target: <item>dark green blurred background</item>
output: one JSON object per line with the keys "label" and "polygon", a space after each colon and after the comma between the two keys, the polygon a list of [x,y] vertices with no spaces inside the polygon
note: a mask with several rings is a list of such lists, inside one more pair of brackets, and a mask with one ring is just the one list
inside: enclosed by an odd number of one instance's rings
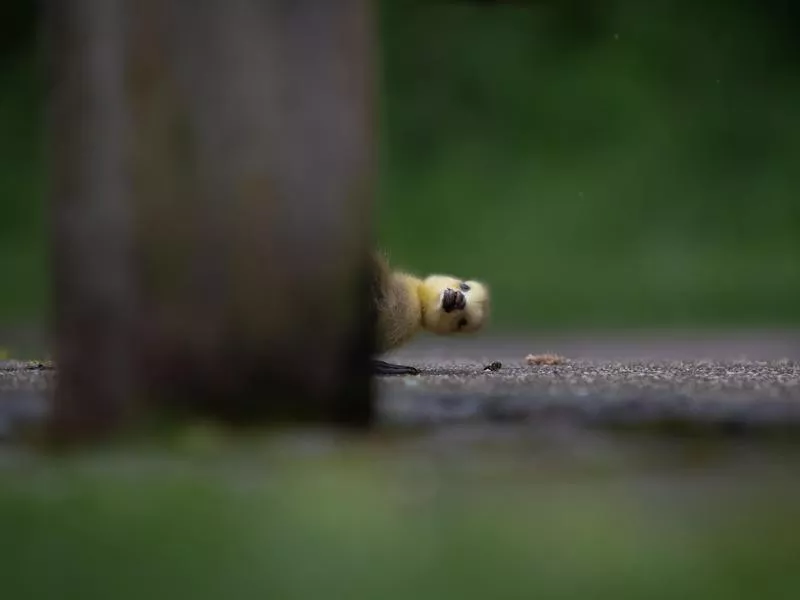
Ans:
{"label": "dark green blurred background", "polygon": [[[786,2],[661,0],[635,1],[554,0],[505,6],[490,2],[382,2],[383,116],[380,192],[380,239],[396,263],[421,271],[450,271],[462,276],[486,278],[494,290],[497,328],[559,328],[743,326],[794,326],[800,324],[800,36],[799,11]],[[0,170],[0,324],[41,322],[47,303],[41,87],[36,72],[34,1],[5,0],[0,11]]]}

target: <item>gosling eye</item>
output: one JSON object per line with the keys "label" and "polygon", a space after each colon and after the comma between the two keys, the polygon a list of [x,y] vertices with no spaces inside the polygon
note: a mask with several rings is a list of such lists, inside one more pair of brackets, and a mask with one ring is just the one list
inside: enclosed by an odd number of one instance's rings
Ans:
{"label": "gosling eye", "polygon": [[468,324],[468,322],[466,318],[462,318],[458,321],[457,325],[459,329],[463,328],[464,327]]}
{"label": "gosling eye", "polygon": [[465,292],[470,290],[471,289],[469,285],[467,283],[463,282],[462,281],[459,285],[460,290]]}

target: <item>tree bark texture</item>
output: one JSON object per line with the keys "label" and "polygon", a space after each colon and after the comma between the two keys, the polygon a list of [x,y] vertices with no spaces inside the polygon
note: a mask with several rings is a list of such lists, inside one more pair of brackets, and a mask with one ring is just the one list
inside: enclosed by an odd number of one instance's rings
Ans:
{"label": "tree bark texture", "polygon": [[[372,416],[368,362],[373,347],[368,298],[374,160],[373,129],[373,17],[369,0],[75,0],[53,3],[50,16],[55,61],[53,192],[59,378],[57,424],[70,431],[90,414],[104,416],[98,423],[108,425],[149,402],[239,422],[292,421],[366,425]],[[97,373],[98,360],[108,368]]]}
{"label": "tree bark texture", "polygon": [[126,150],[130,143],[128,116],[125,111],[122,30],[123,0],[73,0],[69,2],[50,1],[46,6],[49,59],[51,150],[50,183],[53,199],[51,212],[56,353],[60,368],[60,392],[54,410],[59,436],[95,437],[129,417],[132,406],[134,293],[132,275],[132,218],[126,179]]}

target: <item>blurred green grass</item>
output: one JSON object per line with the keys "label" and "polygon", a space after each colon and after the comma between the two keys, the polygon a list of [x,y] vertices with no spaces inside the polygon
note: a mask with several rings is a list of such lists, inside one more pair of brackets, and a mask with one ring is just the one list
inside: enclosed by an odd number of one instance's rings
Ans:
{"label": "blurred green grass", "polygon": [[[486,10],[474,3],[425,3],[384,0],[382,7],[382,111],[379,195],[379,239],[398,265],[420,271],[445,271],[489,281],[494,291],[495,328],[729,327],[800,325],[800,207],[797,167],[800,163],[800,51],[753,2],[694,4],[688,1],[532,3],[532,8],[502,7]],[[8,290],[0,296],[0,323],[41,320],[48,303],[43,221],[40,102],[31,52],[20,52],[7,61],[0,78],[0,264]]]}
{"label": "blurred green grass", "polygon": [[710,486],[704,495],[682,494],[678,485],[659,495],[617,477],[551,477],[528,470],[528,476],[506,478],[496,469],[490,479],[420,463],[376,459],[376,454],[293,459],[194,457],[154,453],[46,461],[21,461],[15,469],[0,470],[0,577],[5,598],[118,598],[345,598],[420,599],[519,598],[792,598],[800,589],[796,560],[800,542],[786,527],[797,518],[797,502],[783,487],[758,486],[758,493],[725,493]]}
{"label": "blurred green grass", "polygon": [[0,63],[0,279],[0,325],[22,321],[41,321],[47,306],[48,286],[48,271],[46,238],[47,228],[44,196],[45,188],[45,166],[43,161],[42,126],[43,103],[36,71],[37,66],[34,53],[28,52],[5,57]]}

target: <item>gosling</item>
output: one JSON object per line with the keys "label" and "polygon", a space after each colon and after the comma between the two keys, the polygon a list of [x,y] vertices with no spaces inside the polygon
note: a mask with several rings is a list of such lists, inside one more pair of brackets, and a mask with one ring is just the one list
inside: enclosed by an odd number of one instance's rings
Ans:
{"label": "gosling", "polygon": [[[374,253],[375,271],[372,292],[377,324],[377,352],[383,353],[393,350],[407,343],[422,330],[438,335],[473,333],[481,329],[488,319],[490,305],[488,288],[483,282],[466,280],[447,275],[431,275],[423,279],[405,272],[392,270],[385,257],[379,253]],[[379,360],[373,360],[373,372],[377,375],[417,375],[420,371],[414,367],[394,364]]]}

